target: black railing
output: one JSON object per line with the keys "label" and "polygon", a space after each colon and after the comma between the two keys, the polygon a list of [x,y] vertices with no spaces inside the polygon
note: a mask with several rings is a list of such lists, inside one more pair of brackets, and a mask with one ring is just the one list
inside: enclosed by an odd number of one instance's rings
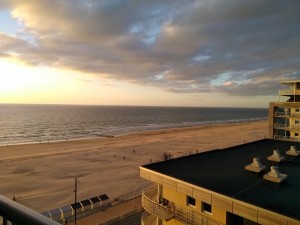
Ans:
{"label": "black railing", "polygon": [[3,225],[10,224],[10,223],[16,225],[58,225],[60,224],[56,222],[20,204],[5,197],[0,195],[0,215],[3,219]]}

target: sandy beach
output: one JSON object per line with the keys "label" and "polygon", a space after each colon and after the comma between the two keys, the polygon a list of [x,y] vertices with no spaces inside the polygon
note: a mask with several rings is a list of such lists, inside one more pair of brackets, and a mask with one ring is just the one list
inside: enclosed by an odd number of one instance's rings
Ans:
{"label": "sandy beach", "polygon": [[223,148],[268,137],[268,121],[263,121],[237,124],[224,124],[196,127],[155,131],[132,134],[113,138],[101,138],[48,143],[7,146],[0,147],[0,194],[10,198],[15,197],[17,201],[35,210],[40,212],[63,206],[74,202],[74,178],[77,177],[79,181],[78,188],[78,200],[82,200],[87,198],[105,193],[112,199],[122,195],[142,190],[148,183],[139,177],[139,166],[145,164],[163,160],[163,153],[170,151],[176,157],[210,150]]}

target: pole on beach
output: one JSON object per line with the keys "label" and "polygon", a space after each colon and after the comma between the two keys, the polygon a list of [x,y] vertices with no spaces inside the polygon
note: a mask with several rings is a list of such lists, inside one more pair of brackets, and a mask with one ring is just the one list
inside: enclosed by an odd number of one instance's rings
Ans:
{"label": "pole on beach", "polygon": [[75,203],[74,201],[75,206],[74,219],[74,224],[76,225],[77,219],[77,209],[76,205],[77,201],[77,185],[79,182],[77,178],[75,178],[75,191],[74,189],[75,197]]}

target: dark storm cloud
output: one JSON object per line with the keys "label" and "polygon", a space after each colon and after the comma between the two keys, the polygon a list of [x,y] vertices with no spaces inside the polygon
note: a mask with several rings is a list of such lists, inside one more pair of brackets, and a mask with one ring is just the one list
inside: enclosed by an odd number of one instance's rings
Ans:
{"label": "dark storm cloud", "polygon": [[199,1],[175,0],[155,1],[138,0],[66,1],[54,0],[34,1],[11,0],[7,2],[12,10],[13,16],[24,24],[24,31],[19,33],[15,39],[11,37],[4,45],[0,44],[1,55],[10,52],[17,53],[19,58],[31,64],[42,64],[86,72],[113,79],[124,80],[140,84],[154,86],[173,92],[192,93],[219,92],[231,95],[240,95],[244,96],[276,94],[278,87],[278,81],[288,79],[299,79],[300,39],[300,1],[244,0],[205,0]]}

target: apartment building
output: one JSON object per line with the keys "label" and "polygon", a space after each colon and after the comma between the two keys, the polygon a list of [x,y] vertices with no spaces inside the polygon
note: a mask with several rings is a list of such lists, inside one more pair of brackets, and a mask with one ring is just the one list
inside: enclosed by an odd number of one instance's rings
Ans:
{"label": "apartment building", "polygon": [[300,80],[296,80],[292,81],[287,81],[281,82],[282,86],[282,90],[279,90],[279,102],[271,102],[269,106],[269,134],[270,138],[278,140],[294,141],[299,142],[300,140]]}
{"label": "apartment building", "polygon": [[197,225],[252,225],[256,224],[275,225],[300,225],[300,160],[297,142],[268,139],[261,140],[233,147],[206,152],[146,165],[140,167],[140,177],[153,182],[154,187],[143,191],[142,198],[142,204],[145,210],[142,220],[142,225],[180,225],[184,224]]}

